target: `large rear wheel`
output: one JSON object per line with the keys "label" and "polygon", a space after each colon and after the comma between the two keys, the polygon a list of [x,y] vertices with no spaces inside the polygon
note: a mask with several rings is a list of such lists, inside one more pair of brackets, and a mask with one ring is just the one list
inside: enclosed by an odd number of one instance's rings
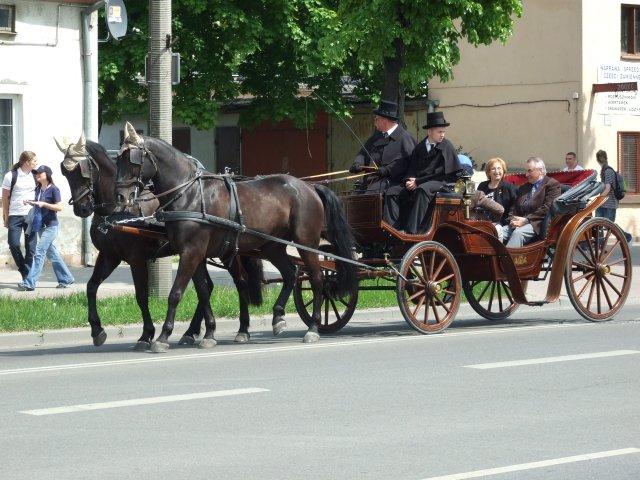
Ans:
{"label": "large rear wheel", "polygon": [[448,327],[454,319],[459,307],[462,288],[460,271],[455,259],[449,250],[440,243],[431,241],[426,241],[417,244],[406,253],[402,260],[396,287],[397,299],[402,314],[409,325],[417,331],[424,334],[437,333],[442,331]]}
{"label": "large rear wheel", "polygon": [[610,320],[623,306],[630,290],[632,275],[631,253],[623,231],[615,224],[608,219],[596,217],[588,220],[577,228],[569,243],[564,278],[568,296],[575,309],[586,319],[592,321],[603,321]]}

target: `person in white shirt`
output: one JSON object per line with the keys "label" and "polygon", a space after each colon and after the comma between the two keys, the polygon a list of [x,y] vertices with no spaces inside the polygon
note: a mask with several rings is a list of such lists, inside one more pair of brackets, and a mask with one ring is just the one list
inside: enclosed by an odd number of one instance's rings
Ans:
{"label": "person in white shirt", "polygon": [[[32,172],[36,167],[37,163],[36,154],[30,151],[25,151],[20,154],[19,160],[3,178],[2,187],[2,199],[3,221],[4,227],[8,229],[7,239],[12,256],[23,279],[27,276],[37,244],[37,233],[33,232],[30,236],[26,234],[27,228],[26,217],[32,206],[25,204],[24,200],[34,200],[36,183]],[[25,235],[25,254],[21,252],[20,239],[23,231]]]}
{"label": "person in white shirt", "polygon": [[577,155],[573,152],[568,152],[565,157],[566,168],[563,168],[563,171],[577,171],[585,169],[577,163]]}

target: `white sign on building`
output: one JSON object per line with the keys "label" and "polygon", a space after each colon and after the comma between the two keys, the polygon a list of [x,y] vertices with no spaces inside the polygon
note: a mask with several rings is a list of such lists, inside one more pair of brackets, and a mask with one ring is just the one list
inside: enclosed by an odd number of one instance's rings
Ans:
{"label": "white sign on building", "polygon": [[[616,92],[602,92],[596,94],[596,113],[606,115],[640,115],[640,98],[637,91],[620,91]],[[598,68],[598,83],[617,83],[638,82],[640,86],[640,65],[620,62],[608,64],[601,64]]]}

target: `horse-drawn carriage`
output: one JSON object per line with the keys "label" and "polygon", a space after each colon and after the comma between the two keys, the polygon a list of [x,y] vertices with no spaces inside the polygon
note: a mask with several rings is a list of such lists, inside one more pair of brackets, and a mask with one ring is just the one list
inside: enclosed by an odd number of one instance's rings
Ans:
{"label": "horse-drawn carriage", "polygon": [[[203,318],[206,328],[200,346],[214,346],[215,321],[209,303],[212,286],[206,271],[206,258],[221,257],[230,270],[240,294],[240,329],[235,341],[249,341],[248,303],[260,301],[250,284],[257,279],[250,258],[268,259],[282,274],[282,289],[273,308],[273,330],[276,335],[285,328],[284,307],[292,290],[297,311],[309,328],[304,341],[316,341],[319,333],[332,333],[345,326],[355,311],[360,289],[395,289],[400,310],[408,323],[420,333],[441,333],[454,319],[464,295],[477,314],[492,320],[508,318],[520,304],[537,306],[557,301],[564,281],[569,298],[579,314],[591,321],[609,320],[623,307],[631,285],[631,255],[621,228],[605,218],[592,218],[593,211],[605,201],[594,171],[548,173],[568,189],[555,202],[539,239],[523,247],[509,250],[501,243],[491,222],[470,220],[469,207],[475,183],[461,180],[454,190],[438,193],[427,233],[408,236],[382,220],[383,199],[382,195],[343,195],[343,211],[335,194],[325,187],[285,175],[273,175],[235,184],[228,175],[212,175],[169,145],[151,137],[141,137],[128,125],[128,143],[117,158],[117,170],[99,144],[76,149],[66,146],[63,166],[72,188],[74,210],[80,217],[117,202],[139,206],[143,189],[151,179],[155,189],[150,199],[161,204],[150,217],[166,222],[161,232],[152,232],[152,238],[162,237],[169,247],[157,247],[165,254],[178,253],[181,259],[161,334],[152,345],[152,351],[166,351],[176,308],[189,280],[193,278],[200,304],[182,341],[193,344]],[[95,308],[95,289],[127,254],[118,251],[94,277],[88,290],[92,335],[97,346],[106,339]],[[146,307],[146,285],[137,294],[146,324],[139,345],[147,349],[155,331]],[[528,282],[548,279],[547,295],[543,300],[530,300],[526,295]],[[144,232],[146,228],[131,228],[130,218],[123,223],[111,222],[111,230]],[[160,253],[139,240],[142,261]],[[526,181],[523,174],[510,175],[506,179],[518,185]],[[319,246],[323,226],[330,244]],[[288,255],[287,247],[295,247],[301,256]],[[364,279],[375,279],[376,285],[361,284]],[[349,229],[354,233],[359,246],[355,246]]]}
{"label": "horse-drawn carriage", "polygon": [[[463,296],[480,316],[492,320],[508,318],[521,304],[538,306],[557,301],[564,281],[567,295],[578,313],[591,322],[609,320],[622,308],[630,290],[632,266],[629,248],[622,231],[617,225],[604,218],[591,218],[596,209],[606,198],[597,196],[603,189],[592,169],[574,172],[550,172],[549,176],[559,181],[565,191],[555,202],[544,223],[542,235],[537,240],[520,248],[507,248],[498,240],[494,225],[488,221],[470,220],[469,205],[475,184],[461,182],[456,190],[438,193],[428,229],[423,235],[409,235],[397,230],[382,219],[383,198],[381,194],[344,195],[342,199],[350,225],[360,246],[360,262],[367,266],[359,269],[359,279],[377,278],[377,284],[361,287],[368,289],[395,289],[401,313],[409,325],[421,333],[442,332],[454,319]],[[320,332],[336,332],[349,321],[357,305],[358,288],[340,298],[333,298],[326,287]],[[311,298],[302,266],[294,295],[299,315],[308,317]],[[545,299],[531,300],[526,294],[528,282],[548,280]],[[326,257],[322,262],[326,283],[329,287],[336,261]],[[526,181],[525,174],[511,174],[505,179],[518,186]]]}

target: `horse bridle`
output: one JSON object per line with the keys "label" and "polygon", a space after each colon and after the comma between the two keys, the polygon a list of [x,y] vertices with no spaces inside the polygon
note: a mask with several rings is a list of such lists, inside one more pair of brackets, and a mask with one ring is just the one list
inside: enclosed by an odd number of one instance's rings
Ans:
{"label": "horse bridle", "polygon": [[[135,186],[134,195],[134,200],[138,200],[139,193],[145,189],[146,185],[142,179],[145,163],[145,159],[148,159],[154,168],[154,173],[148,178],[153,178],[158,171],[158,166],[153,154],[143,146],[128,144],[126,150],[129,150],[129,162],[134,165],[138,166],[137,176],[133,177],[129,180],[115,182],[115,187],[117,188]],[[122,149],[117,158],[122,158],[123,150]]]}

